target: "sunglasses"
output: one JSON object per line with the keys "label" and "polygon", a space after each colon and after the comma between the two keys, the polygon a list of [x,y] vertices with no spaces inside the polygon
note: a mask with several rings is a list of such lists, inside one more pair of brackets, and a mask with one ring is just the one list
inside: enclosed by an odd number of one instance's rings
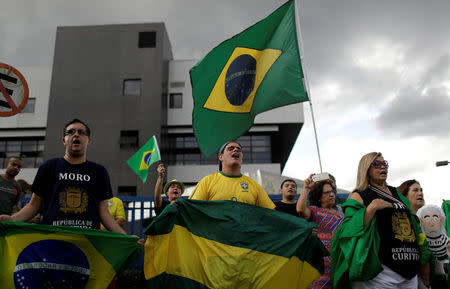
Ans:
{"label": "sunglasses", "polygon": [[88,134],[86,130],[82,129],[70,129],[65,132],[65,135],[69,135],[71,136],[75,134],[76,132],[80,135],[85,135],[87,136]]}
{"label": "sunglasses", "polygon": [[376,160],[372,162],[371,165],[372,168],[379,169],[383,166],[387,168],[389,167],[389,165],[387,161],[386,160],[382,161],[380,161]]}

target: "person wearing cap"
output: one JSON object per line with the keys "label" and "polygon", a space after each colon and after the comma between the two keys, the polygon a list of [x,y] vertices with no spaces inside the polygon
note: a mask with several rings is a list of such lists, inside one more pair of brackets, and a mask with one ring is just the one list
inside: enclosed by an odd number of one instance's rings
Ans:
{"label": "person wearing cap", "polygon": [[231,141],[224,144],[219,151],[219,172],[211,174],[205,177],[198,183],[189,199],[213,201],[220,200],[229,200],[241,202],[274,210],[275,206],[262,187],[256,181],[241,173],[241,169],[243,154],[241,145],[235,141]]}
{"label": "person wearing cap", "polygon": [[174,202],[179,198],[180,198],[183,193],[185,188],[183,183],[175,179],[170,181],[164,187],[164,192],[169,200],[164,200],[161,195],[163,181],[166,170],[163,164],[159,164],[158,168],[157,166],[158,178],[155,187],[154,199],[155,203],[155,214],[158,215],[164,210],[167,205]]}

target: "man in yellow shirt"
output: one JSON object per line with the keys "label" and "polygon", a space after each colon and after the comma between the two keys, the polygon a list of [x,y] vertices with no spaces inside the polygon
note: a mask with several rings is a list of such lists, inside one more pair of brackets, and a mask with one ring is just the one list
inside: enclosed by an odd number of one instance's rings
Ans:
{"label": "man in yellow shirt", "polygon": [[108,200],[108,209],[111,214],[116,222],[122,227],[124,226],[126,222],[126,218],[124,208],[123,202],[118,198],[117,197],[113,197]]}
{"label": "man in yellow shirt", "polygon": [[257,182],[241,173],[241,169],[243,154],[241,145],[235,141],[231,141],[224,144],[219,151],[219,172],[214,173],[205,177],[198,183],[189,199],[206,200],[210,201],[221,200],[229,200],[241,202],[274,210],[275,206],[262,187]]}

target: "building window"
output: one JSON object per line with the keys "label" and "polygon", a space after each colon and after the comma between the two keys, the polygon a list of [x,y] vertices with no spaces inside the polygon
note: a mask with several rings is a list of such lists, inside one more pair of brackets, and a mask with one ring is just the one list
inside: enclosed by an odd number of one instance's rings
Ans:
{"label": "building window", "polygon": [[185,86],[185,82],[183,81],[179,81],[175,82],[170,82],[170,87],[173,88],[183,88]]}
{"label": "building window", "polygon": [[123,95],[126,96],[140,96],[141,94],[141,79],[125,79],[123,82]]}
{"label": "building window", "polygon": [[22,158],[22,168],[36,168],[40,166],[43,162],[44,144],[44,138],[6,138],[4,139],[0,139],[0,166],[3,168],[10,157],[14,156],[18,156]]}
{"label": "building window", "polygon": [[136,186],[118,186],[118,196],[136,196],[137,194],[136,190]]}
{"label": "building window", "polygon": [[182,108],[182,93],[171,93],[170,96],[169,104],[169,108]]}
{"label": "building window", "polygon": [[156,32],[154,31],[148,31],[146,32],[139,32],[139,38],[138,47],[141,48],[151,48],[156,46]]}
{"label": "building window", "polygon": [[36,99],[34,98],[29,98],[27,103],[23,110],[22,109],[21,113],[34,113],[35,111],[35,107]]}
{"label": "building window", "polygon": [[272,163],[271,150],[271,139],[270,135],[245,135],[238,138],[237,141],[241,144],[243,151],[244,156],[243,157],[243,163]]}
{"label": "building window", "polygon": [[124,131],[121,131],[120,140],[120,148],[126,149],[129,148],[137,148],[139,144],[139,136],[138,138],[139,132],[136,130],[128,130]]}

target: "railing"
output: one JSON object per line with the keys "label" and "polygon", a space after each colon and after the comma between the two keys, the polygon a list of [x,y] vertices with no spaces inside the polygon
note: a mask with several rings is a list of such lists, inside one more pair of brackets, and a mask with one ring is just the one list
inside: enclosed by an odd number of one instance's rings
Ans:
{"label": "railing", "polygon": [[[123,204],[124,204],[125,214],[127,218],[127,222],[124,228],[127,233],[131,235],[137,235],[143,237],[145,228],[155,216],[154,207],[154,196],[140,196],[136,197],[124,196],[117,197],[122,200]],[[338,194],[338,204],[342,203],[347,197],[348,195]],[[276,201],[281,200],[281,195],[269,195],[272,201]],[[26,197],[21,200],[22,207],[29,202],[30,198]]]}

